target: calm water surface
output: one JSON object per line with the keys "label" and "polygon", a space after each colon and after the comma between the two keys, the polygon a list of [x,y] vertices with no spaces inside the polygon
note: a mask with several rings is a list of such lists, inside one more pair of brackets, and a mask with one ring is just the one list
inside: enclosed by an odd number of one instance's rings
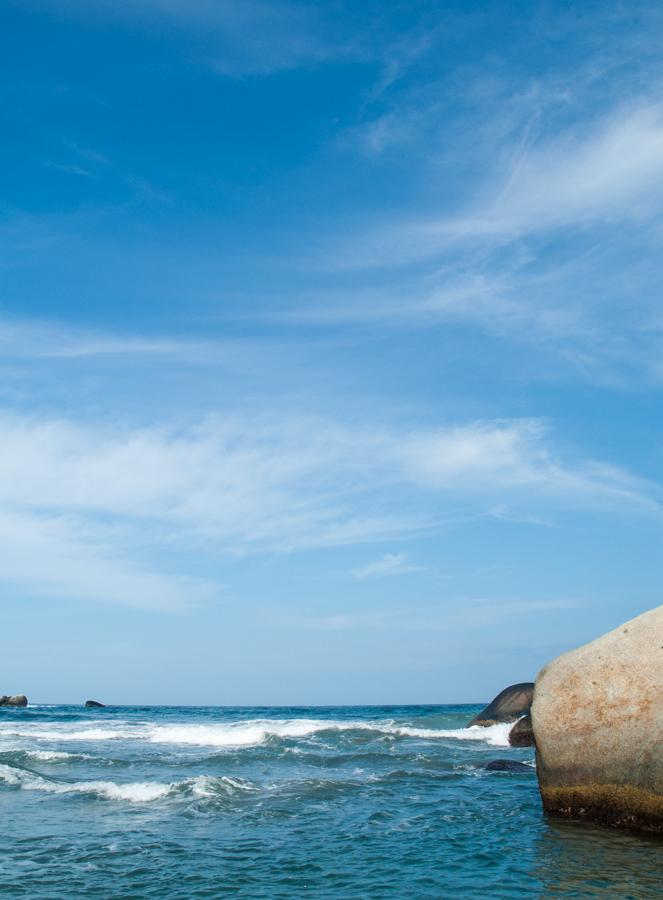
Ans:
{"label": "calm water surface", "polygon": [[518,774],[485,771],[490,759],[509,758],[533,764],[533,751],[507,748],[505,726],[468,730],[463,727],[478,706],[311,708],[112,708],[93,710],[64,706],[34,706],[24,710],[0,710],[0,813],[1,819],[0,896],[46,898],[276,898],[613,897],[638,898],[663,897],[663,844],[571,823],[554,823],[542,817],[533,766]]}

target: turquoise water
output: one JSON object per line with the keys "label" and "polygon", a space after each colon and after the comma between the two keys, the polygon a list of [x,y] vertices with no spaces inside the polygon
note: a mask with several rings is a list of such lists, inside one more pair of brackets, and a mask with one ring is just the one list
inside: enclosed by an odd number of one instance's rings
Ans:
{"label": "turquoise water", "polygon": [[594,897],[663,897],[663,847],[656,842],[571,823],[548,822],[541,813],[534,767],[515,773],[485,771],[487,761],[503,757],[533,764],[533,750],[507,748],[505,726],[467,730],[462,728],[478,706],[311,708],[112,708],[93,710],[64,706],[36,706],[23,710],[0,710],[0,896],[39,898],[211,898],[216,897],[289,898]]}

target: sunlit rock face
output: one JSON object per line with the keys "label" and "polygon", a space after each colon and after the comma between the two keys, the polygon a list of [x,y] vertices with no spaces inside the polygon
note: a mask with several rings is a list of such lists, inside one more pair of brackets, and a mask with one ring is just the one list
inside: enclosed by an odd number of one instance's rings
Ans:
{"label": "sunlit rock face", "polygon": [[536,682],[531,714],[537,750],[537,770],[544,809],[551,814],[588,819],[611,826],[663,834],[663,605],[632,620],[594,641],[555,659],[540,672]]}

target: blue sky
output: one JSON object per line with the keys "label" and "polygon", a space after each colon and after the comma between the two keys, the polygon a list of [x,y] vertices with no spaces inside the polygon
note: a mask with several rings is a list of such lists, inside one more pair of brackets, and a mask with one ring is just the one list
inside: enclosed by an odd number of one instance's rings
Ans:
{"label": "blue sky", "polygon": [[485,701],[511,681],[529,680],[548,659],[661,602],[663,315],[663,9],[640,3],[228,2],[224,0],[6,0],[1,6],[2,177],[0,239],[0,563],[3,635],[0,690],[55,701],[256,704]]}

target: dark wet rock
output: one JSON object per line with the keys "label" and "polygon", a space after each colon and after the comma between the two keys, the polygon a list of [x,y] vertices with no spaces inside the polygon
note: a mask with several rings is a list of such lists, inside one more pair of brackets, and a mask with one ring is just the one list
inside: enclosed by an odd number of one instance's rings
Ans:
{"label": "dark wet rock", "polygon": [[0,696],[0,706],[11,707],[25,707],[29,704],[26,695],[15,695],[11,696],[7,695]]}
{"label": "dark wet rock", "polygon": [[84,703],[86,708],[105,708],[105,704],[94,700],[88,700]]}
{"label": "dark wet rock", "polygon": [[508,741],[511,746],[518,747],[522,747],[535,746],[535,739],[532,724],[531,715],[528,714],[517,721],[509,733]]}
{"label": "dark wet rock", "polygon": [[534,683],[527,682],[515,684],[506,688],[495,697],[491,703],[468,723],[468,727],[476,725],[488,726],[500,723],[513,722],[529,712],[533,697]]}
{"label": "dark wet rock", "polygon": [[497,759],[487,763],[484,767],[487,771],[512,772],[525,772],[533,774],[535,769],[531,766],[516,760],[502,759]]}
{"label": "dark wet rock", "polygon": [[537,678],[531,713],[537,749],[537,771],[544,810],[550,814],[588,820],[613,827],[663,835],[663,706],[661,702],[663,686],[663,605],[624,624],[594,641],[558,657],[542,669]]}

